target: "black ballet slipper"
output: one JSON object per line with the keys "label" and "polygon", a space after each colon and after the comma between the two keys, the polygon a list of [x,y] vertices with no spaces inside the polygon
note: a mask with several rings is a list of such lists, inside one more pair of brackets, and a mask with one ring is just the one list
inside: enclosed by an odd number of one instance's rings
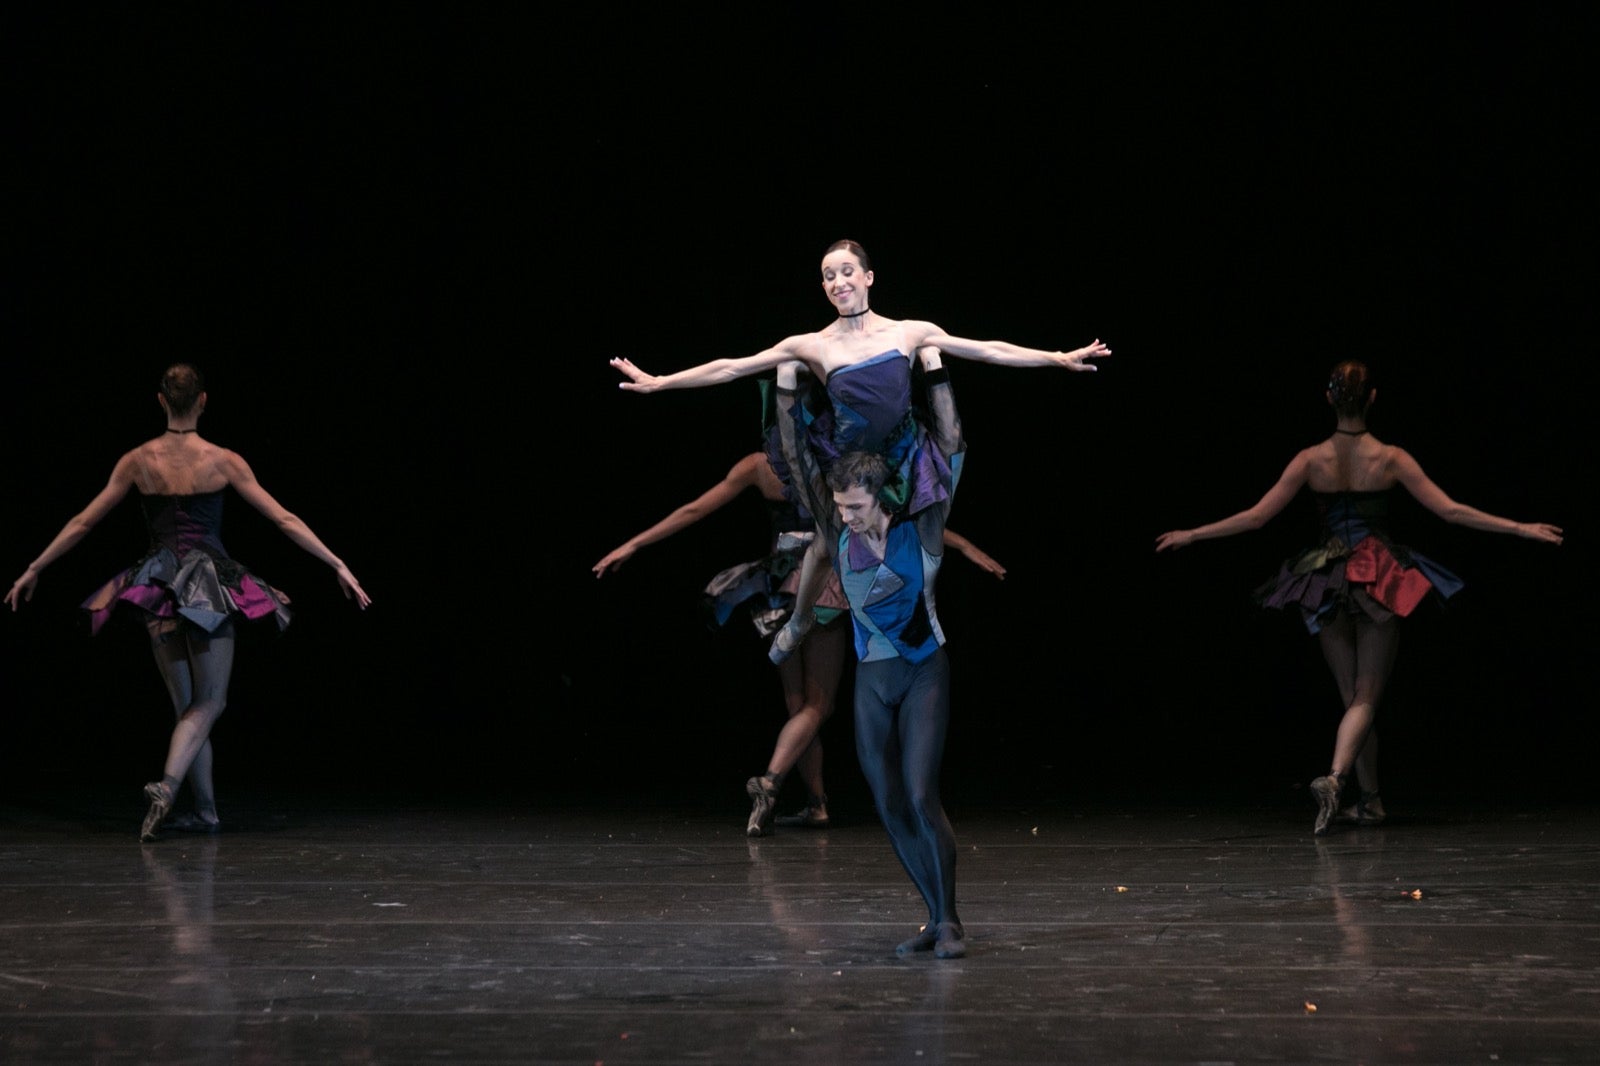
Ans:
{"label": "black ballet slipper", "polygon": [[175,832],[191,834],[215,834],[220,832],[220,821],[207,821],[195,812],[184,812],[174,815],[166,821],[164,828]]}
{"label": "black ballet slipper", "polygon": [[826,796],[812,798],[806,807],[791,815],[780,815],[774,820],[778,827],[797,828],[826,829],[830,824],[830,819],[826,812]]}
{"label": "black ballet slipper", "polygon": [[960,958],[966,955],[967,950],[964,940],[964,931],[960,922],[947,922],[939,924],[936,928],[936,938],[934,946],[934,953],[937,958],[944,959]]}
{"label": "black ballet slipper", "polygon": [[919,952],[933,950],[938,938],[938,928],[931,923],[921,929],[917,935],[897,945],[896,954],[902,956],[910,955]]}
{"label": "black ballet slipper", "polygon": [[1336,817],[1336,821],[1361,827],[1373,827],[1381,825],[1387,818],[1378,791],[1368,792],[1363,791],[1358,802],[1341,810]]}

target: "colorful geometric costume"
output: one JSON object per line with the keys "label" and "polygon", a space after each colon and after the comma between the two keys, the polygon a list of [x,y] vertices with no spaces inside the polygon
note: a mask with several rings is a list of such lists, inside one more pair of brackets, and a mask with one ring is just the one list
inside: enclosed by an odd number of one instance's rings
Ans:
{"label": "colorful geometric costume", "polygon": [[1464,587],[1460,578],[1435,562],[1389,539],[1387,528],[1389,490],[1358,492],[1314,493],[1322,523],[1322,542],[1283,563],[1276,577],[1256,590],[1257,603],[1272,608],[1298,607],[1309,632],[1316,634],[1335,609],[1359,610],[1374,621],[1383,622],[1396,615],[1406,617],[1432,593],[1445,600]]}
{"label": "colorful geometric costume", "polygon": [[282,630],[289,622],[288,598],[228,556],[220,540],[224,490],[191,495],[140,495],[140,500],[150,538],[150,551],[138,562],[103,585],[80,605],[90,614],[92,632],[97,633],[119,603],[141,608],[150,623],[185,621],[213,634],[232,618],[256,619],[273,616]]}

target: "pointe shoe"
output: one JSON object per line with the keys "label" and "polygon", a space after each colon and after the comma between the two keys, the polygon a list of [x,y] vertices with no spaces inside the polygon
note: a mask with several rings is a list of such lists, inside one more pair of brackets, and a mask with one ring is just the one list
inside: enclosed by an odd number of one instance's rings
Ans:
{"label": "pointe shoe", "polygon": [[165,823],[164,828],[175,832],[193,834],[215,834],[220,832],[220,821],[208,821],[197,813],[191,812],[184,812],[171,816]]}
{"label": "pointe shoe", "polygon": [[747,836],[753,838],[762,837],[773,834],[775,808],[778,792],[765,777],[752,777],[747,782],[746,790],[752,801],[752,807],[747,826]]}
{"label": "pointe shoe", "polygon": [[1363,792],[1358,802],[1339,811],[1337,821],[1362,827],[1372,827],[1380,825],[1386,820],[1386,814],[1378,792]]}
{"label": "pointe shoe", "polygon": [[919,930],[917,935],[899,944],[895,949],[897,955],[904,956],[919,952],[933,950],[938,940],[938,931],[939,927],[930,922]]}
{"label": "pointe shoe", "polygon": [[806,807],[791,815],[778,816],[774,821],[777,826],[789,828],[801,828],[824,829],[830,825],[830,819],[826,812],[826,796],[811,797]]}
{"label": "pointe shoe", "polygon": [[155,840],[159,829],[168,816],[173,800],[173,793],[164,782],[150,782],[144,788],[144,793],[151,803],[141,826],[140,835],[140,842],[150,842]]}
{"label": "pointe shoe", "polygon": [[769,660],[776,665],[785,662],[803,641],[814,623],[814,618],[809,617],[803,622],[793,617],[775,634],[768,653]]}
{"label": "pointe shoe", "polygon": [[1327,834],[1335,814],[1338,810],[1343,783],[1337,776],[1327,775],[1314,779],[1309,785],[1314,800],[1318,803],[1318,811],[1314,825],[1314,835],[1322,836]]}
{"label": "pointe shoe", "polygon": [[967,950],[964,941],[964,930],[960,922],[947,922],[939,924],[936,928],[936,940],[934,946],[934,953],[937,958],[944,959],[959,958],[964,956]]}

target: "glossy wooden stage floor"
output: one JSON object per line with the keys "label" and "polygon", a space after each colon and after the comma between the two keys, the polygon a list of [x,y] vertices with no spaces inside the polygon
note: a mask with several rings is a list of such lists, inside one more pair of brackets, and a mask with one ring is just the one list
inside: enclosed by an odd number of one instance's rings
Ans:
{"label": "glossy wooden stage floor", "polygon": [[261,796],[233,801],[224,834],[136,843],[139,802],[33,800],[0,808],[0,1056],[16,1063],[969,1063],[1571,1063],[1600,1061],[1600,816],[1587,807],[1393,811],[1389,825],[1313,839],[1305,795],[1212,810],[1165,806],[956,811],[961,902],[971,950],[966,959],[896,958],[892,946],[915,929],[920,909],[876,822],[862,812],[826,831],[789,830],[747,841],[738,805],[720,811],[578,806],[329,804],[284,811]]}

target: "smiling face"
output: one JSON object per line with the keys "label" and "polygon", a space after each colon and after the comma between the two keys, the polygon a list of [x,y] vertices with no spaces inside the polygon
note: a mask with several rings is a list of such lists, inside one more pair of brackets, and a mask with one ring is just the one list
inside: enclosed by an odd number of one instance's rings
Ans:
{"label": "smiling face", "polygon": [[853,533],[860,534],[879,531],[885,524],[885,514],[876,495],[860,485],[853,485],[847,489],[833,491],[833,498],[843,523]]}
{"label": "smiling face", "polygon": [[822,261],[821,273],[824,293],[840,315],[853,314],[866,309],[868,305],[868,292],[873,282],[873,272],[865,268],[857,254],[845,247],[828,252]]}

